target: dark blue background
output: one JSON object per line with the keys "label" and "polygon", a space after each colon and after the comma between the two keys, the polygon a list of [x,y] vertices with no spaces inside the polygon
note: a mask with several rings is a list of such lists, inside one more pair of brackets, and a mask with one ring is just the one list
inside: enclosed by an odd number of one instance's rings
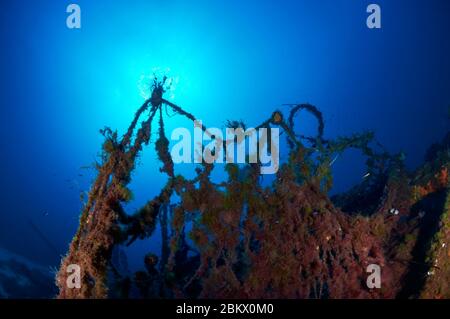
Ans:
{"label": "dark blue background", "polygon": [[[98,130],[106,125],[123,132],[143,99],[140,88],[141,78],[151,74],[156,67],[179,80],[169,98],[194,114],[208,126],[222,127],[226,119],[244,119],[248,125],[257,125],[267,118],[276,107],[288,111],[283,103],[309,102],[319,107],[325,114],[327,138],[371,129],[376,132],[378,140],[393,152],[405,151],[407,166],[412,169],[421,163],[427,146],[441,138],[448,129],[447,111],[450,103],[450,1],[375,0],[245,1],[76,1],[82,8],[82,30],[71,30],[66,27],[66,7],[71,1],[43,1],[1,0],[0,5],[0,179],[0,246],[43,264],[57,266],[60,254],[64,254],[76,229],[81,205],[79,194],[87,190],[94,177],[94,171],[80,168],[94,162],[102,141]],[[127,206],[130,213],[159,191],[165,180],[159,173],[155,154],[151,146],[144,153],[131,185],[136,199]],[[356,152],[349,152],[335,162],[336,191],[341,191],[360,181],[365,172],[363,158]],[[382,10],[382,30],[369,30],[366,26],[366,6],[372,2],[380,3]],[[316,131],[316,121],[306,114],[300,120],[299,128],[308,135]],[[192,126],[186,121],[174,116],[168,125],[168,131],[177,126]],[[157,248],[147,241],[135,245],[134,252]],[[180,167],[182,173],[193,167]]]}

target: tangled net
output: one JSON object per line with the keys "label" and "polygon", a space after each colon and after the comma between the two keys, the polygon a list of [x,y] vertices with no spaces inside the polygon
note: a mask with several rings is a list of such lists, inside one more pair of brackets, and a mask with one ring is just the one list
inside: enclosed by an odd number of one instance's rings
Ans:
{"label": "tangled net", "polygon": [[[391,155],[382,149],[378,151],[371,147],[374,137],[371,132],[329,140],[324,139],[324,123],[322,114],[314,105],[302,104],[293,106],[286,121],[280,110],[256,128],[280,127],[286,134],[289,150],[288,160],[282,164],[273,183],[262,187],[259,177],[261,162],[240,167],[235,164],[226,164],[227,180],[218,185],[210,181],[213,164],[202,163],[196,169],[196,178],[189,180],[175,173],[164,126],[164,106],[192,121],[196,120],[195,116],[163,98],[166,78],[161,81],[155,78],[151,97],[139,109],[123,138],[108,128],[102,130],[105,140],[97,177],[81,215],[78,230],[57,276],[60,298],[106,298],[110,296],[130,297],[130,287],[137,287],[141,297],[164,298],[339,298],[450,297],[449,278],[450,203],[448,174],[450,158],[448,145],[438,146],[431,160],[411,176],[403,167],[401,155]],[[127,214],[122,205],[131,199],[131,191],[127,188],[139,154],[150,141],[152,126],[158,122],[158,137],[154,144],[162,166],[160,171],[168,176],[168,181],[158,194],[133,215]],[[362,184],[331,200],[326,193],[332,186],[331,165],[334,157],[350,148],[360,149],[366,157],[369,176]],[[159,222],[162,230],[162,248],[160,256],[149,254],[144,259],[145,271],[140,271],[131,276],[123,276],[112,263],[113,248],[152,236]],[[310,113],[318,120],[318,134],[314,137],[297,135],[294,130],[295,117],[302,109]],[[370,263],[380,265],[382,273],[381,289],[371,289],[366,285],[367,267]],[[66,268],[72,264],[80,265],[82,272],[81,289],[70,289],[66,284],[69,274]],[[147,109],[149,114],[137,130],[138,122]],[[231,121],[229,125],[246,128],[242,121]],[[174,205],[170,200],[175,193],[181,200]]]}

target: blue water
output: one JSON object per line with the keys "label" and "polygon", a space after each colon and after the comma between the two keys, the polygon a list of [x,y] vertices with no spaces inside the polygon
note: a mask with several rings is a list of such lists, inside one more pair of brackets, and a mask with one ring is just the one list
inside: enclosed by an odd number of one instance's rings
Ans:
{"label": "blue water", "polygon": [[[242,119],[250,126],[259,124],[276,109],[289,110],[283,103],[310,102],[325,112],[325,137],[329,138],[370,129],[376,131],[377,139],[392,152],[405,151],[407,165],[411,170],[421,163],[427,147],[440,139],[448,129],[447,111],[450,104],[450,0],[353,1],[349,0],[297,1],[100,1],[72,0],[82,8],[82,29],[72,31],[65,26],[69,1],[39,1],[3,0],[0,4],[0,134],[1,138],[0,193],[0,246],[46,266],[57,266],[76,229],[81,206],[80,193],[87,191],[95,176],[94,170],[84,168],[96,160],[102,140],[99,130],[106,125],[123,133],[143,99],[140,78],[151,75],[155,69],[165,71],[178,81],[168,97],[210,126],[222,127],[226,119]],[[136,199],[126,207],[130,213],[158,193],[166,178],[157,172],[159,167],[153,147],[148,147],[143,154],[131,186]],[[358,152],[350,152],[336,160],[334,167],[336,180],[334,192],[342,191],[360,181],[365,172],[363,159]],[[382,10],[382,30],[369,30],[366,26],[366,6],[372,2],[380,3]],[[298,128],[307,135],[316,131],[316,120],[305,114],[299,120]],[[175,115],[167,124],[167,130],[180,126],[192,127],[189,122]],[[157,248],[147,241],[134,245],[134,254]],[[193,167],[176,168],[184,173]]]}

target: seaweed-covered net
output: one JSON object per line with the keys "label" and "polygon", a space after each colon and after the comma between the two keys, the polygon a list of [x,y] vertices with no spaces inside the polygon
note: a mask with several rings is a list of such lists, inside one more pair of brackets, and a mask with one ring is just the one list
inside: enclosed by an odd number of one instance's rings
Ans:
{"label": "seaweed-covered net", "polygon": [[[243,167],[226,163],[227,180],[220,184],[213,183],[209,177],[214,165],[203,163],[196,168],[196,178],[189,180],[175,173],[164,126],[163,107],[170,108],[177,114],[195,122],[193,115],[164,98],[165,79],[154,81],[151,97],[140,107],[123,138],[108,128],[102,130],[105,140],[97,177],[80,218],[79,228],[63,261],[57,279],[60,298],[104,298],[111,296],[128,297],[131,285],[137,287],[142,297],[181,298],[350,298],[449,297],[449,216],[448,176],[449,162],[448,143],[437,147],[432,159],[413,176],[404,170],[401,156],[389,154],[381,148],[377,151],[372,148],[373,136],[371,132],[325,141],[322,113],[311,104],[294,105],[286,119],[280,110],[256,128],[280,127],[286,134],[289,148],[288,160],[282,164],[271,186],[262,186],[259,178],[261,163],[248,164]],[[127,214],[121,205],[131,199],[127,186],[137,158],[144,145],[149,145],[152,127],[156,122],[158,139],[154,143],[161,165],[161,172],[168,176],[168,181],[159,194],[133,215]],[[359,148],[367,158],[367,165],[370,175],[364,182],[347,193],[330,199],[326,193],[332,184],[331,165],[334,157],[349,148]],[[159,221],[162,229],[162,252],[160,256],[149,254],[144,259],[146,270],[127,277],[120,273],[111,261],[114,247],[150,237]],[[318,134],[314,137],[298,136],[293,129],[296,116],[301,109],[309,112],[318,120]],[[80,290],[67,287],[68,267],[71,263],[79,265],[82,272],[82,282]],[[382,273],[381,288],[370,289],[367,284],[367,267],[372,264],[380,265]],[[169,201],[175,193],[181,200],[174,204]],[[146,110],[149,115],[137,127]],[[243,127],[245,123],[234,121],[232,125]]]}

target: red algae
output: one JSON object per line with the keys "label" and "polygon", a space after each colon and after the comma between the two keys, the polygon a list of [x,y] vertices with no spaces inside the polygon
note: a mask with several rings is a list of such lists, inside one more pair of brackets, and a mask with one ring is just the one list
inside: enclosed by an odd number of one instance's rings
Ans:
{"label": "red algae", "polygon": [[[448,145],[443,145],[417,172],[409,173],[404,168],[401,154],[393,155],[370,148],[374,136],[371,132],[329,140],[323,139],[324,125],[322,114],[314,105],[302,104],[293,107],[286,121],[281,111],[276,111],[257,128],[278,127],[284,131],[290,148],[288,160],[280,166],[273,184],[263,187],[260,182],[260,162],[243,166],[226,164],[228,179],[219,185],[212,182],[210,176],[214,165],[203,163],[196,168],[196,178],[190,180],[176,174],[168,148],[170,143],[165,135],[162,107],[166,105],[179,114],[194,122],[196,117],[163,98],[165,80],[154,83],[152,97],[141,106],[123,138],[108,128],[102,131],[105,138],[101,163],[97,166],[98,174],[80,218],[79,228],[62,263],[57,278],[60,298],[107,298],[120,283],[128,283],[120,289],[129,289],[130,282],[137,287],[142,297],[181,298],[394,298],[398,297],[449,298],[450,254],[450,203],[448,174],[450,158]],[[144,146],[150,143],[151,129],[153,122],[158,123],[158,138],[154,143],[162,172],[168,176],[168,182],[161,192],[133,215],[127,215],[122,206],[133,197],[128,187],[137,157]],[[159,257],[148,253],[142,263],[146,270],[113,284],[110,277],[112,252],[114,247],[150,237],[154,232],[158,222],[163,229],[163,254]],[[335,156],[349,148],[359,149],[367,158],[368,178],[347,193],[331,198],[326,193],[332,186],[331,164]],[[294,134],[294,117],[302,110],[309,112],[318,119],[318,134],[314,138]],[[78,264],[82,270],[82,289],[68,289],[67,284],[67,266]],[[381,288],[368,288],[368,266],[376,264],[381,268]],[[147,109],[150,113],[137,129],[140,118]],[[180,201],[174,204],[169,201],[173,194],[179,195]],[[238,126],[244,126],[243,122],[233,121]],[[189,221],[192,229],[185,228]],[[424,280],[413,280],[418,276]]]}

